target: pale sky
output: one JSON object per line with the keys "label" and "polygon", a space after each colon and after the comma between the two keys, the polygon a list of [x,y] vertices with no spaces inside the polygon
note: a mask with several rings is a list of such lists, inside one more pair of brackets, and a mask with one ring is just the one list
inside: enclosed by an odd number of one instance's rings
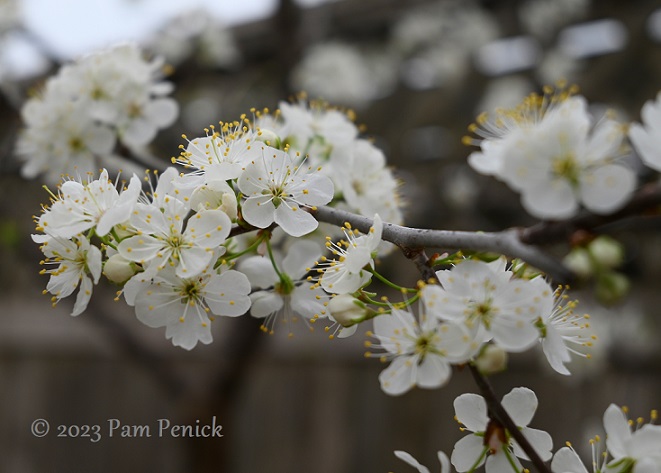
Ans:
{"label": "pale sky", "polygon": [[52,49],[67,56],[75,56],[120,41],[134,39],[139,40],[165,23],[167,19],[185,10],[204,8],[227,24],[235,24],[270,15],[277,4],[277,0],[91,0],[22,0],[24,20],[27,27],[50,45]]}
{"label": "pale sky", "polygon": [[[80,55],[121,42],[146,38],[173,16],[186,10],[204,8],[227,25],[242,23],[269,16],[277,8],[278,0],[73,0],[20,0],[24,26],[61,59],[72,59]],[[19,35],[9,38],[0,54],[0,63],[9,70],[11,75],[19,77],[29,76],[38,73],[43,62]]]}

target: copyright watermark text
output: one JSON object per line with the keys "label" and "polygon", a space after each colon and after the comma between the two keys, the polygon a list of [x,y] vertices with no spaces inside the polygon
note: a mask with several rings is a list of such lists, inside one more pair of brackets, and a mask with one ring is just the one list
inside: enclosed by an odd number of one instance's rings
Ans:
{"label": "copyright watermark text", "polygon": [[105,422],[97,424],[60,424],[51,426],[46,419],[40,418],[33,421],[30,427],[32,435],[39,438],[49,435],[65,438],[82,438],[94,443],[98,442],[104,438],[149,438],[153,437],[160,438],[168,437],[173,438],[205,438],[222,437],[222,425],[218,424],[215,415],[207,422],[203,422],[198,419],[192,424],[180,424],[172,423],[168,418],[162,418],[150,424],[127,424],[116,418],[109,418]]}

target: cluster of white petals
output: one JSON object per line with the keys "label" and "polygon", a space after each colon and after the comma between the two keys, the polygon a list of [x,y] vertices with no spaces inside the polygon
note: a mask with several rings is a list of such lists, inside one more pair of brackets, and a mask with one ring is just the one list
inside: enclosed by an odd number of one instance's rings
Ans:
{"label": "cluster of white petals", "polygon": [[380,373],[379,380],[383,391],[391,395],[401,395],[415,386],[430,389],[445,385],[449,380],[452,372],[451,364],[465,363],[475,354],[479,345],[475,344],[468,330],[460,324],[452,322],[443,322],[432,314],[424,310],[430,292],[423,290],[422,297],[421,311],[417,319],[409,310],[392,307],[391,313],[380,315],[374,319],[374,332],[370,333],[378,343],[367,342],[367,346],[384,350],[384,353],[374,354],[385,361],[392,360],[391,364]]}
{"label": "cluster of white petals", "polygon": [[57,196],[53,195],[53,199],[50,207],[45,207],[42,214],[37,220],[37,230],[43,233],[32,235],[34,241],[41,244],[41,250],[47,258],[43,263],[58,263],[58,268],[51,270],[43,270],[42,274],[50,274],[50,279],[45,291],[52,294],[54,303],[72,294],[80,283],[80,287],[72,315],[78,315],[86,309],[92,293],[92,285],[98,283],[102,272],[102,253],[99,247],[91,243],[87,235],[92,231],[102,238],[116,226],[127,220],[138,198],[141,183],[137,177],[132,177],[129,185],[120,192],[114,183],[110,182],[105,169],[99,178],[85,182],[68,180],[63,183]]}
{"label": "cluster of white petals", "polygon": [[[457,442],[451,456],[451,462],[458,472],[472,471],[484,464],[486,473],[503,473],[511,471],[523,471],[519,459],[529,460],[528,456],[507,430],[488,416],[487,405],[483,397],[476,394],[467,393],[455,398],[454,405],[457,421],[465,427],[461,429],[472,432]],[[551,460],[552,454],[552,439],[548,432],[528,427],[534,415],[538,405],[537,397],[533,391],[524,387],[519,387],[504,396],[501,403],[503,407],[520,431],[543,461]]]}
{"label": "cluster of white petals", "polygon": [[466,144],[479,144],[481,151],[470,154],[469,163],[477,172],[497,177],[521,194],[523,207],[532,215],[544,219],[562,219],[576,215],[581,205],[596,214],[609,214],[621,208],[629,199],[636,186],[636,176],[633,170],[622,162],[623,146],[626,130],[622,124],[606,116],[595,123],[588,112],[586,99],[572,94],[573,89],[554,91],[547,89],[544,96],[532,94],[514,109],[498,110],[493,118],[483,113],[478,119],[478,124],[469,128],[482,139],[465,138]]}
{"label": "cluster of white petals", "polygon": [[135,45],[128,44],[81,58],[75,63],[62,67],[58,74],[48,79],[39,94],[26,102],[22,110],[22,116],[25,126],[17,145],[17,153],[25,162],[21,172],[27,179],[43,174],[48,182],[57,182],[62,173],[83,174],[96,171],[101,166],[118,166],[114,150],[117,140],[128,147],[139,148],[151,142],[159,129],[172,125],[178,114],[178,105],[173,99],[165,97],[172,89],[171,84],[160,81],[163,63],[157,59],[147,63]]}
{"label": "cluster of white petals", "polygon": [[[596,446],[600,439],[599,435],[591,440],[593,456],[592,464],[595,473],[653,473],[661,471],[661,426],[652,424],[645,424],[641,418],[634,422],[627,419],[626,414],[627,410],[612,403],[606,410],[603,417],[603,422],[606,435],[606,451],[601,454],[596,451]],[[588,473],[587,469],[574,449],[569,445],[562,448],[555,453],[551,466],[553,473]],[[652,416],[655,420],[656,414],[654,410]]]}
{"label": "cluster of white petals", "polygon": [[[176,345],[189,349],[212,340],[211,323],[213,316],[235,316],[250,312],[252,316],[264,319],[263,330],[273,333],[276,320],[313,322],[328,315],[329,293],[352,293],[370,280],[373,261],[380,249],[382,222],[378,214],[369,235],[346,234],[352,244],[338,252],[340,259],[321,281],[312,279],[329,239],[318,228],[314,210],[326,204],[367,212],[376,206],[364,202],[389,200],[389,216],[402,218],[396,201],[396,184],[380,152],[358,136],[358,130],[346,113],[317,104],[298,103],[282,105],[281,112],[254,111],[252,120],[245,117],[205,129],[205,135],[188,140],[172,163],[184,166],[184,173],[172,166],[158,175],[155,187],[149,174],[146,179],[150,191],[143,191],[140,179],[136,175],[120,190],[104,169],[98,179],[78,180],[68,179],[60,185],[52,203],[37,219],[39,233],[32,238],[42,245],[48,263],[59,263],[58,268],[43,272],[52,276],[47,288],[56,302],[80,288],[73,314],[82,313],[101,274],[121,287],[121,293],[128,304],[135,307],[138,319],[150,327],[165,327],[167,336]],[[72,103],[85,104],[94,116],[88,123],[114,134],[106,125],[121,115],[113,95],[121,84],[103,82],[98,69],[112,75],[112,58],[125,69],[135,50],[125,46],[112,54],[94,56],[60,73],[77,83],[78,97]],[[353,165],[352,183],[343,182],[344,192],[338,190],[331,176],[338,174],[335,168],[348,166],[339,153],[350,145],[377,156],[378,168]],[[79,67],[91,68],[87,75],[97,89],[75,76]],[[356,327],[340,327],[335,331],[345,337],[355,332]],[[58,79],[48,85],[52,88],[75,87]],[[379,189],[379,193],[358,193],[361,180],[367,188]],[[152,74],[135,67],[131,74],[150,79]],[[121,140],[130,134],[125,127],[122,133],[115,122]],[[60,255],[66,247],[72,255]]]}

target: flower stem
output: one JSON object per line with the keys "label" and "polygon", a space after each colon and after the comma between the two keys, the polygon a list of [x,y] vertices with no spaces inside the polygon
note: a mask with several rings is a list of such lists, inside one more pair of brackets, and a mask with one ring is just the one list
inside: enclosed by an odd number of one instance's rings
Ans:
{"label": "flower stem", "polygon": [[370,268],[371,269],[366,269],[371,273],[375,276],[375,277],[388,286],[399,291],[413,293],[418,291],[415,289],[407,288],[399,286],[393,283],[379,273],[375,270]]}
{"label": "flower stem", "polygon": [[284,280],[283,274],[280,272],[274,258],[271,245],[270,242],[270,238],[267,238],[266,241],[267,251],[273,267],[276,273],[281,281]]}
{"label": "flower stem", "polygon": [[496,396],[492,387],[486,377],[480,373],[475,364],[471,363],[469,365],[471,373],[487,404],[490,416],[502,424],[522,449],[528,456],[539,473],[552,473],[550,469],[541,458],[513,421]]}

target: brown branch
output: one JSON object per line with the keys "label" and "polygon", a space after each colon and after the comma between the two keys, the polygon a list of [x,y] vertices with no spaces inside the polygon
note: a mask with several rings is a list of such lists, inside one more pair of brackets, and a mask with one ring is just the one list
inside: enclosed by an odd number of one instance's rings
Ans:
{"label": "brown branch", "polygon": [[658,215],[661,209],[661,187],[657,184],[648,184],[639,189],[626,206],[618,211],[608,215],[598,215],[587,212],[583,212],[576,216],[567,220],[543,222],[528,228],[519,230],[519,237],[521,242],[531,245],[541,245],[568,240],[574,232],[578,230],[599,231],[600,227],[637,215]]}
{"label": "brown branch", "polygon": [[493,418],[505,427],[526,454],[537,470],[541,473],[551,473],[550,469],[538,454],[509,415],[496,396],[494,391],[487,378],[481,374],[475,365],[470,364],[470,369],[474,379],[486,402],[489,412],[489,416]]}
{"label": "brown branch", "polygon": [[[520,239],[520,230],[512,229],[499,232],[477,232],[434,230],[405,227],[384,222],[382,239],[391,242],[403,249],[411,250],[429,248],[460,249],[493,252],[515,258],[519,258],[540,270],[546,273],[558,282],[569,283],[574,279],[574,275],[558,261],[535,246],[523,243]],[[321,221],[341,226],[347,221],[355,228],[364,233],[368,232],[372,223],[372,219],[330,207],[319,207],[311,212]]]}

